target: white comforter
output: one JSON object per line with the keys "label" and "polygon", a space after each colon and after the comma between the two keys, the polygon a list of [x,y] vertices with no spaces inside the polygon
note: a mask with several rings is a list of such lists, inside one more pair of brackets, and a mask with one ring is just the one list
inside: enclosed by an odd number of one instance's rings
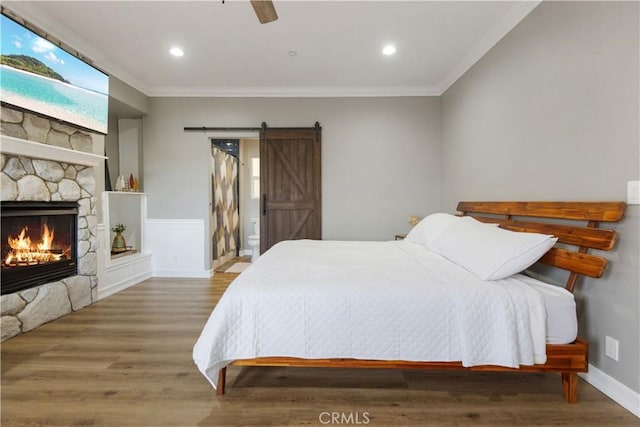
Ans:
{"label": "white comforter", "polygon": [[545,362],[545,311],[541,295],[515,276],[497,281],[480,281],[465,270],[419,245],[403,241],[379,242],[349,242],[299,240],[282,242],[272,247],[231,284],[213,311],[193,350],[194,362],[215,388],[219,369],[236,359],[276,356],[306,358],[344,358],[417,361],[461,361],[464,366],[488,364],[512,367]]}

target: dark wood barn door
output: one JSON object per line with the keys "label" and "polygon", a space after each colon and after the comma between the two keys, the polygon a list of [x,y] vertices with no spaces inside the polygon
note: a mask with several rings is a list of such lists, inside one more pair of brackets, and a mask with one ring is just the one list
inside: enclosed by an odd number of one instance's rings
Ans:
{"label": "dark wood barn door", "polygon": [[321,239],[321,128],[317,122],[314,128],[268,128],[263,124],[260,140],[261,188],[262,197],[261,204],[262,217],[261,224],[261,254],[278,242],[284,240],[307,239]]}

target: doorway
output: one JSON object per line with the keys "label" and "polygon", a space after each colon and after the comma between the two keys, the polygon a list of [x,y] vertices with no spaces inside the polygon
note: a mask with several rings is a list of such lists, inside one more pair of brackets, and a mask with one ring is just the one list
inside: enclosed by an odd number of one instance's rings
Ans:
{"label": "doorway", "polygon": [[240,145],[238,139],[211,139],[212,198],[211,229],[212,238],[211,251],[213,262],[222,263],[231,258],[238,255],[239,245],[239,151]]}
{"label": "doorway", "polygon": [[[213,268],[228,261],[235,255],[251,255],[250,246],[255,245],[255,237],[249,246],[249,236],[255,234],[255,219],[259,224],[259,253],[263,253],[274,244],[282,240],[301,239],[321,239],[321,127],[317,121],[314,127],[302,128],[270,128],[263,122],[261,128],[185,128],[185,130],[215,132],[219,134],[209,136],[212,143],[216,140],[236,138],[238,153],[234,169],[229,172],[223,167],[215,164],[212,156],[212,180],[210,228]],[[234,177],[237,191],[222,188],[216,189],[216,170],[222,171],[229,180]],[[216,209],[217,202],[230,192],[236,195],[236,207],[232,203],[222,204],[222,209]]]}
{"label": "doorway", "polygon": [[254,221],[258,220],[258,229],[257,234],[260,235],[259,229],[260,211],[260,161],[259,138],[240,138],[240,256],[251,256],[252,252],[249,242],[249,236],[256,234],[254,227]]}

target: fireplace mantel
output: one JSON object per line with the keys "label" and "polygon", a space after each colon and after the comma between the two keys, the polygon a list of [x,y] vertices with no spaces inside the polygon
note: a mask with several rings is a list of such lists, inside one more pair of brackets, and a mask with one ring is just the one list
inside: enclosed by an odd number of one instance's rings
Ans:
{"label": "fireplace mantel", "polygon": [[6,154],[10,154],[38,159],[50,160],[79,165],[88,166],[96,166],[105,160],[105,156],[40,143],[4,135],[0,135],[0,152]]}

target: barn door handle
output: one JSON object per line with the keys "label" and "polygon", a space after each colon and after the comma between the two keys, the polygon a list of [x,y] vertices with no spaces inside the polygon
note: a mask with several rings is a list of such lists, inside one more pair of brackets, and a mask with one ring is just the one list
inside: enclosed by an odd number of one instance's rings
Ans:
{"label": "barn door handle", "polygon": [[266,193],[263,193],[262,197],[263,207],[263,213],[262,211],[263,216],[266,216],[267,212],[267,197]]}

